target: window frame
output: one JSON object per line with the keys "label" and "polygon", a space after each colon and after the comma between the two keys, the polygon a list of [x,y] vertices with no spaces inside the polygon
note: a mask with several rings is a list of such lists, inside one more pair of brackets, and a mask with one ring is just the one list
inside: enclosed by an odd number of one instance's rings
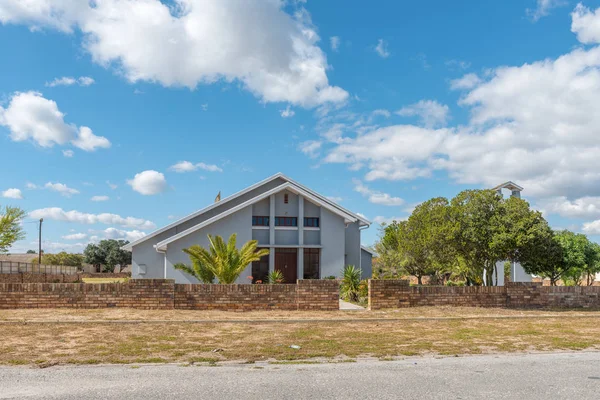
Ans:
{"label": "window frame", "polygon": [[[270,226],[270,217],[268,216],[252,216],[252,226]],[[258,223],[259,221],[263,223]]]}
{"label": "window frame", "polygon": [[[321,264],[320,260],[321,252],[321,248],[303,248],[303,279],[321,279],[321,270],[320,268]],[[315,262],[315,255],[316,257],[316,274],[312,274],[313,277],[307,277],[307,266],[310,266],[310,264]]]}
{"label": "window frame", "polygon": [[[275,227],[297,227],[298,225],[298,217],[279,216],[275,216]],[[283,225],[282,223],[283,220]]]}
{"label": "window frame", "polygon": [[[304,227],[315,228],[320,228],[320,218],[318,217],[304,217]],[[313,222],[308,222],[311,221]]]}

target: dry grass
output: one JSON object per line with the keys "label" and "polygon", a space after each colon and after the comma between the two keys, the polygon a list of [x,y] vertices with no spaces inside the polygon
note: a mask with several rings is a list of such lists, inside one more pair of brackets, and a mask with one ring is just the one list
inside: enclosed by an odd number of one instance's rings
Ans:
{"label": "dry grass", "polygon": [[282,319],[303,320],[362,319],[440,318],[514,317],[537,317],[541,316],[572,317],[584,316],[600,318],[600,311],[570,310],[521,310],[497,308],[493,309],[466,307],[416,307],[411,308],[375,311],[338,311],[326,312],[304,311],[265,311],[242,312],[173,310],[166,311],[154,310],[116,309],[34,309],[0,310],[0,321],[95,321],[104,320],[108,321],[127,320],[159,321],[222,320],[278,320]]}
{"label": "dry grass", "polygon": [[[0,324],[0,364],[29,364],[52,365],[56,363],[90,364],[97,363],[199,362],[213,364],[219,361],[232,360],[252,362],[262,360],[294,361],[321,358],[329,360],[351,360],[361,356],[377,357],[384,360],[400,356],[438,354],[443,355],[567,350],[600,350],[600,313],[557,312],[553,318],[535,318],[549,312],[500,310],[421,308],[382,313],[361,312],[341,313],[247,313],[241,314],[174,311],[94,310],[22,310],[0,311],[0,317],[5,320],[18,319],[36,320],[113,319],[149,318],[157,320],[174,319],[237,319],[262,317],[262,323],[228,322],[213,322],[194,324],[182,322],[158,322],[150,324],[110,324],[89,322],[84,324],[60,323]],[[326,320],[332,316],[349,318],[430,316],[434,317],[443,315],[447,316],[528,315],[532,318],[516,319],[419,320],[354,322],[277,322],[268,320],[275,318],[319,317]],[[302,347],[298,350],[290,348],[291,343]]]}

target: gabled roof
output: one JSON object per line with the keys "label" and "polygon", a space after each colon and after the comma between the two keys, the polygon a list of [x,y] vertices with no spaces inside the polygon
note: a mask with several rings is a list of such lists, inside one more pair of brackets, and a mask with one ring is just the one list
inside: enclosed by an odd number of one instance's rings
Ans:
{"label": "gabled roof", "polygon": [[524,188],[511,181],[508,181],[495,187],[491,190],[507,189],[513,191],[523,191]]}
{"label": "gabled roof", "polygon": [[365,251],[365,252],[369,253],[373,256],[377,256],[377,253],[373,250],[363,245],[361,245],[361,250]]}
{"label": "gabled roof", "polygon": [[286,182],[239,205],[229,208],[221,213],[186,230],[172,236],[162,241],[155,246],[158,249],[163,248],[169,243],[198,230],[216,221],[241,209],[257,202],[271,195],[286,189],[301,194],[310,201],[315,203],[343,217],[349,222],[358,222],[362,226],[367,226],[371,224],[368,220],[342,207],[323,196],[292,180],[281,173],[276,174],[218,202],[210,205],[164,227],[157,230],[142,238],[123,246],[123,250],[131,250],[134,246],[144,242],[164,232],[196,217],[216,207],[227,203],[245,194],[278,178]]}

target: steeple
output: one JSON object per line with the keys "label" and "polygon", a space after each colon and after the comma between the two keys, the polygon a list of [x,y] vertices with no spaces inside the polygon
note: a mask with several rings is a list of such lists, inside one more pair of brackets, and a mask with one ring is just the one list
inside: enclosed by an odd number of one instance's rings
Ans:
{"label": "steeple", "polygon": [[502,189],[507,189],[511,191],[511,197],[515,197],[519,198],[521,197],[520,193],[523,189],[523,188],[511,181],[508,181],[504,183],[497,186],[492,189],[495,190],[501,195],[502,195]]}

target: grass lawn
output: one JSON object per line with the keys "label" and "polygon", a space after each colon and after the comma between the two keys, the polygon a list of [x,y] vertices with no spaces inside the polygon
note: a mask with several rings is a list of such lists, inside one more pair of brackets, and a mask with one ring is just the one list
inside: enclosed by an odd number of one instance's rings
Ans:
{"label": "grass lawn", "polygon": [[93,283],[97,284],[110,283],[122,283],[126,282],[130,279],[128,278],[82,278],[83,283]]}
{"label": "grass lawn", "polygon": [[[174,362],[187,363],[199,362],[212,364],[225,360],[252,362],[263,360],[291,362],[319,359],[351,361],[357,357],[370,356],[385,360],[404,356],[427,355],[446,355],[572,350],[600,350],[600,312],[563,312],[446,308],[415,308],[406,310],[370,312],[340,312],[324,313],[280,312],[227,313],[221,312],[106,310],[14,310],[0,311],[0,321],[24,321],[20,323],[0,324],[0,364],[10,365],[33,364],[48,365],[68,363],[72,364]],[[451,316],[455,317],[514,316],[527,318],[488,318],[429,320],[413,319],[421,315],[432,317]],[[102,323],[102,319],[109,321],[141,318],[156,322],[125,324]],[[332,321],[331,318],[343,318],[351,321]],[[190,323],[189,320],[206,320],[202,323]],[[291,320],[287,322],[274,321],[275,318]],[[302,346],[298,349],[289,348],[292,344]],[[83,323],[65,323],[78,320]],[[307,320],[314,317],[320,321]]]}

